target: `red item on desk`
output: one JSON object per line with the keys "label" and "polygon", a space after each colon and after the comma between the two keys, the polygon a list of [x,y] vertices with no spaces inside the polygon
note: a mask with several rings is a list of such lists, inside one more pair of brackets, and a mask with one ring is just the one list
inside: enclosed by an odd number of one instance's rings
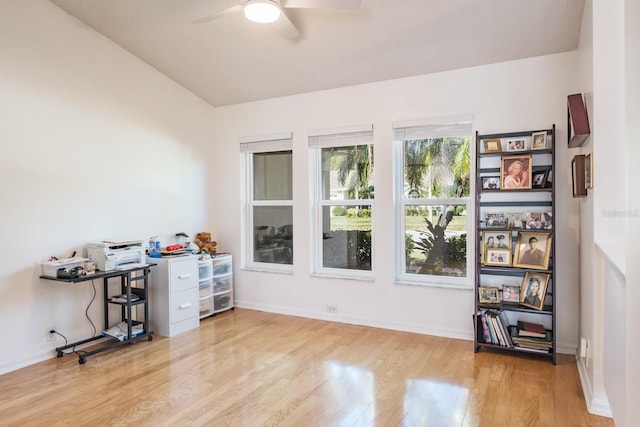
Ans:
{"label": "red item on desk", "polygon": [[165,250],[168,251],[173,251],[183,249],[185,248],[183,246],[179,244],[174,244],[176,245],[171,245],[166,247]]}

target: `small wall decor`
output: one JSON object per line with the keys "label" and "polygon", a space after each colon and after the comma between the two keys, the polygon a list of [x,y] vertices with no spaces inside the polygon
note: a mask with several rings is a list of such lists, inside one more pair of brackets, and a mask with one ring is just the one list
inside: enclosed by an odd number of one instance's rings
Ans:
{"label": "small wall decor", "polygon": [[583,197],[587,195],[587,190],[585,184],[585,155],[575,155],[572,160],[572,171],[573,193],[573,197]]}
{"label": "small wall decor", "polygon": [[588,190],[593,188],[593,155],[594,154],[590,153],[585,156],[585,186]]}
{"label": "small wall decor", "polygon": [[574,94],[568,96],[567,107],[568,129],[568,147],[573,148],[582,146],[590,134],[589,122],[585,103],[582,94]]}

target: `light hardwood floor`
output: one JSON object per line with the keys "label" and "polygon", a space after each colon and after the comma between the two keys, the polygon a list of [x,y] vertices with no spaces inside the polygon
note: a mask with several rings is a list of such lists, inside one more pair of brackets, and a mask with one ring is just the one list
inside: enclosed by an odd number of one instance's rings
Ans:
{"label": "light hardwood floor", "polygon": [[202,321],[200,328],[169,339],[159,336],[89,357],[83,366],[74,354],[56,358],[0,376],[0,425],[5,426],[107,426],[393,426],[614,426],[613,420],[587,414],[574,357],[561,355],[556,366],[548,359],[483,351],[474,355],[472,342],[285,316],[241,309],[236,309]]}

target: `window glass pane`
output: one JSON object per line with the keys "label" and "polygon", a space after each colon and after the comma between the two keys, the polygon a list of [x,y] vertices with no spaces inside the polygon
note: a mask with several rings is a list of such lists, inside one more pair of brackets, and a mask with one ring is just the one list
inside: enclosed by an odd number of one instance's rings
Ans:
{"label": "window glass pane", "polygon": [[282,151],[284,152],[253,153],[253,170],[254,200],[292,200],[292,151]]}
{"label": "window glass pane", "polygon": [[255,230],[254,231],[254,262],[261,262],[283,264],[293,264],[293,251],[292,206],[286,206],[275,207],[271,206],[259,206],[253,208]]}
{"label": "window glass pane", "polygon": [[404,198],[440,198],[469,197],[470,165],[469,161],[470,137],[450,137],[448,138],[436,138],[408,140],[404,141]]}
{"label": "window glass pane", "polygon": [[358,145],[352,146],[325,148],[321,150],[322,162],[322,200],[330,200],[374,199],[373,177],[373,145]]}
{"label": "window glass pane", "polygon": [[323,267],[362,270],[371,270],[371,206],[323,206],[322,211],[323,231],[322,235],[323,241],[322,251],[323,255]]}
{"label": "window glass pane", "polygon": [[466,277],[467,235],[467,209],[465,204],[457,205],[413,205],[405,207],[405,273],[443,276]]}

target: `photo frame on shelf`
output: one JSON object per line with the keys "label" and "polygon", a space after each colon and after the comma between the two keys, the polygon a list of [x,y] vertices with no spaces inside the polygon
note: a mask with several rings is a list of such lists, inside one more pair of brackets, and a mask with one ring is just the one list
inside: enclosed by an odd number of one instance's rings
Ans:
{"label": "photo frame on shelf", "polygon": [[502,302],[519,303],[520,301],[520,286],[503,285],[502,290]]}
{"label": "photo frame on shelf", "polygon": [[512,247],[511,231],[506,230],[496,231],[482,230],[482,237],[483,249],[485,252],[490,249],[498,249],[507,250],[511,251]]}
{"label": "photo frame on shelf", "polygon": [[516,213],[507,213],[507,227],[510,229],[522,229],[526,228],[526,213],[514,212]]}
{"label": "photo frame on shelf", "polygon": [[491,249],[487,248],[485,256],[485,265],[490,266],[511,267],[511,258],[512,254],[511,250],[507,249]]}
{"label": "photo frame on shelf", "polygon": [[585,155],[585,186],[588,190],[593,188],[593,153],[588,153],[590,154]]}
{"label": "photo frame on shelf", "polygon": [[572,160],[571,166],[572,176],[572,190],[574,198],[579,197],[583,197],[587,195],[587,189],[585,185],[585,155],[575,155]]}
{"label": "photo frame on shelf", "polygon": [[519,303],[524,306],[538,310],[543,310],[544,306],[544,302],[550,277],[551,274],[534,272],[526,272],[523,278],[522,285],[520,289],[520,298]]}
{"label": "photo frame on shelf", "polygon": [[497,228],[506,228],[507,224],[507,215],[504,214],[506,213],[489,212],[484,213],[484,218],[483,222],[486,227]]}
{"label": "photo frame on shelf", "polygon": [[523,268],[544,270],[548,270],[550,256],[552,239],[553,237],[551,232],[539,232],[519,231],[516,240],[514,255],[513,266]]}
{"label": "photo frame on shelf", "polygon": [[552,214],[551,210],[546,212],[528,212],[526,215],[526,224],[525,228],[532,230],[544,230],[552,228]]}
{"label": "photo frame on shelf", "polygon": [[549,173],[549,170],[538,170],[540,171],[536,171],[532,172],[532,188],[544,188],[546,181],[547,174]]}
{"label": "photo frame on shelf", "polygon": [[524,151],[526,148],[526,140],[524,139],[513,139],[507,141],[507,150],[505,151]]}
{"label": "photo frame on shelf", "polygon": [[505,156],[501,157],[501,190],[516,190],[531,189],[532,175],[532,155],[517,155],[515,156]]}
{"label": "photo frame on shelf", "polygon": [[539,131],[541,132],[536,132],[532,133],[532,144],[531,149],[534,150],[542,150],[546,148],[546,142],[547,132],[545,131]]}
{"label": "photo frame on shelf", "polygon": [[549,169],[546,177],[545,182],[544,188],[552,188],[553,184],[553,170],[551,169]]}
{"label": "photo frame on shelf", "polygon": [[502,152],[501,141],[500,139],[485,139],[484,141],[483,139],[485,153],[497,153]]}
{"label": "photo frame on shelf", "polygon": [[500,178],[499,174],[494,176],[485,176],[481,177],[481,185],[482,190],[499,190],[500,188]]}
{"label": "photo frame on shelf", "polygon": [[486,304],[500,304],[500,292],[499,288],[495,287],[478,287],[479,297],[479,302]]}

